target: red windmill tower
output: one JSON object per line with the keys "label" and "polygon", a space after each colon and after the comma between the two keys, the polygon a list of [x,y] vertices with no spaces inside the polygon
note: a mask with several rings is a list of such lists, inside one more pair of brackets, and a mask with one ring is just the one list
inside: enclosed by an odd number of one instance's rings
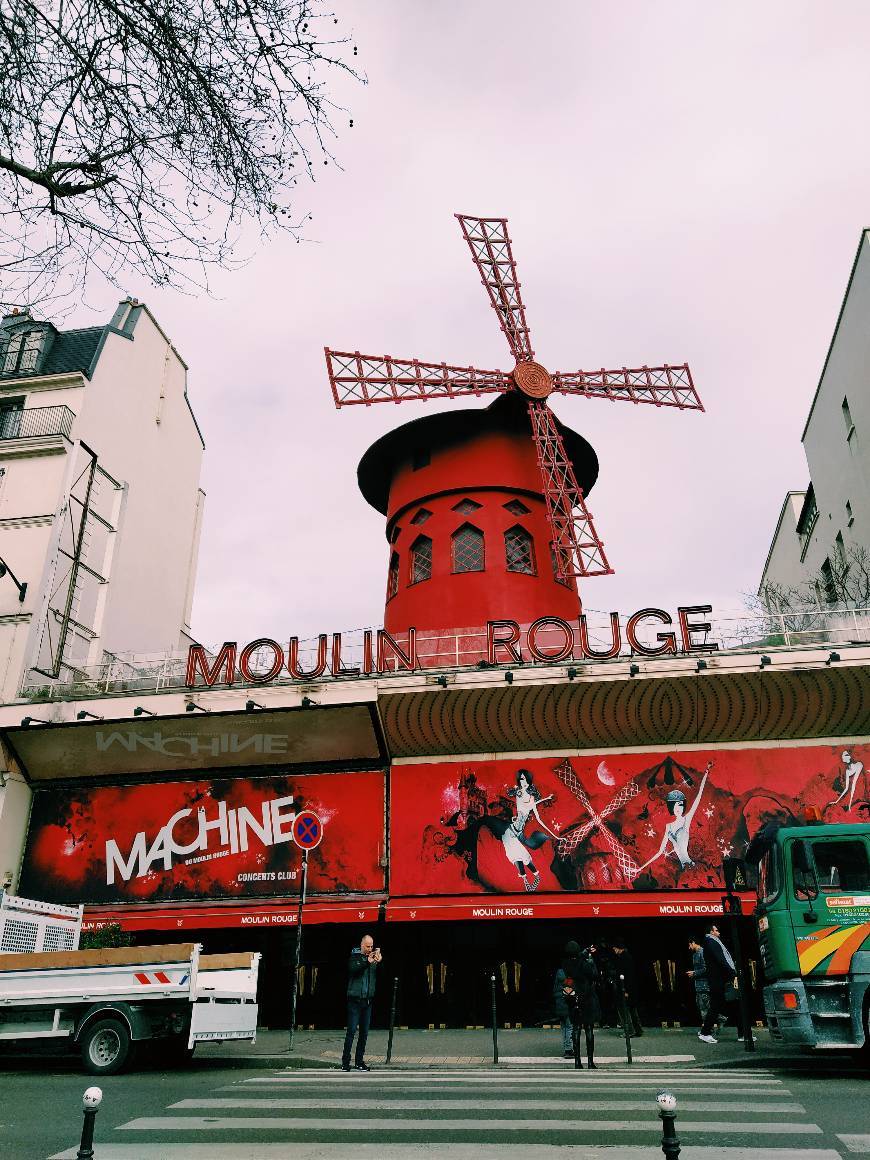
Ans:
{"label": "red windmill tower", "polygon": [[[511,372],[325,350],[328,374],[337,407],[493,394],[504,396],[483,412],[461,411],[411,423],[378,441],[360,463],[360,485],[368,501],[388,516],[387,536],[394,548],[403,512],[414,526],[432,515],[432,496],[464,494],[466,498],[451,509],[458,516],[482,505],[468,491],[506,489],[542,499],[555,581],[562,583],[562,609],[554,609],[552,593],[530,606],[529,616],[564,612],[564,599],[570,596],[576,616],[576,578],[613,573],[584,498],[597,476],[597,460],[591,446],[557,421],[546,401],[552,392],[662,407],[703,410],[687,364],[551,373],[536,362],[505,219],[456,215],[514,360]],[[400,588],[400,557],[395,550],[391,558],[385,624],[390,630],[404,628],[403,615],[419,627],[465,627],[506,613],[498,605],[498,585],[491,576],[486,588],[485,605],[459,612],[447,592],[427,593],[425,603],[390,616],[390,602]],[[425,443],[433,443],[447,456],[437,484],[409,486]],[[432,576],[432,540],[428,541],[428,568],[418,569],[411,551],[409,586]],[[503,436],[497,453],[484,454],[486,439],[492,443],[494,428]],[[490,481],[480,479],[480,458],[484,458]],[[510,571],[512,553],[507,530],[505,542]],[[453,550],[453,573],[462,572]],[[466,429],[475,419],[479,421],[471,435]],[[510,448],[505,442],[510,427]]]}

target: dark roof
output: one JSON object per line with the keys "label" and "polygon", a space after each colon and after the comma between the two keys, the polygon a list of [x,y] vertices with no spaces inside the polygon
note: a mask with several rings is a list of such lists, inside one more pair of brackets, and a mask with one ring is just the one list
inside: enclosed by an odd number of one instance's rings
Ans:
{"label": "dark roof", "polygon": [[104,330],[102,326],[74,330],[58,333],[48,352],[39,373],[44,375],[78,371],[88,374]]}
{"label": "dark roof", "polygon": [[[31,330],[45,328],[51,337],[48,350],[32,370],[19,370],[3,373],[0,362],[0,379],[15,379],[75,372],[81,372],[89,376],[93,361],[106,328],[101,326],[63,331],[56,331],[53,326],[33,320],[26,329]],[[4,320],[8,328],[11,321],[13,325],[24,321],[17,318]]]}
{"label": "dark roof", "polygon": [[[386,514],[391,484],[396,468],[419,450],[430,450],[496,430],[526,433],[532,439],[531,426],[526,402],[516,390],[499,395],[487,408],[452,410],[414,420],[386,434],[369,447],[359,463],[357,474],[360,490],[369,504],[382,514]],[[577,481],[586,496],[597,480],[599,468],[597,455],[592,447],[581,435],[564,425],[554,416],[555,421],[574,469]]]}

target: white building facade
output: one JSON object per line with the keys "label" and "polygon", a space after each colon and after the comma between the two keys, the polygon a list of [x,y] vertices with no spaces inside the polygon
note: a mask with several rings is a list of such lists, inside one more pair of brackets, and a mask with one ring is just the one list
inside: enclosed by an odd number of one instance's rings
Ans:
{"label": "white building facade", "polygon": [[870,340],[870,230],[862,234],[837,323],[802,437],[811,482],[805,491],[790,491],[785,498],[759,587],[759,595],[799,590],[815,598],[822,607],[854,603],[850,594],[867,588],[856,575],[864,553],[870,553]]}
{"label": "white building facade", "polygon": [[[24,312],[7,315],[0,323],[0,560],[6,572],[0,577],[0,701],[21,701],[23,716],[45,717],[46,705],[27,706],[29,689],[69,681],[124,652],[178,649],[187,646],[204,500],[200,479],[204,444],[187,396],[187,366],[147,308],[133,299],[120,303],[108,325],[63,331]],[[30,791],[8,762],[0,791],[0,885],[17,862],[29,805]]]}

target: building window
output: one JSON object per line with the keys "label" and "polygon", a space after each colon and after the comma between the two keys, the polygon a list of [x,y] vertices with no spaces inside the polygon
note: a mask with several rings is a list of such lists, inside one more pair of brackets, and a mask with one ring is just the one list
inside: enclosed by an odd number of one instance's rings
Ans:
{"label": "building window", "polygon": [[451,536],[452,562],[452,569],[453,573],[474,572],[484,571],[485,558],[483,533],[476,527],[466,523]]}
{"label": "building window", "polygon": [[854,432],[855,428],[850,409],[847,397],[844,397],[841,406],[844,424],[846,429],[846,437],[848,442]]}
{"label": "building window", "polygon": [[15,439],[19,437],[21,432],[21,421],[24,404],[23,396],[22,398],[3,400],[0,404],[0,439]]}
{"label": "building window", "polygon": [[518,525],[507,530],[504,534],[506,565],[508,571],[530,575],[535,575],[536,571],[532,536],[523,528]]}
{"label": "building window", "polygon": [[43,328],[36,329],[18,328],[5,339],[0,347],[0,356],[2,356],[2,373],[6,375],[36,371],[46,332]]}
{"label": "building window", "polygon": [[851,502],[847,500],[845,505],[846,509],[847,519],[847,526],[850,527],[854,524],[854,519]]}
{"label": "building window", "polygon": [[432,541],[429,537],[421,535],[414,542],[410,550],[410,583],[415,584],[430,579],[432,574],[432,562],[433,558]]}
{"label": "building window", "polygon": [[387,601],[395,597],[398,591],[400,561],[398,553],[393,552],[391,556],[388,572]]}
{"label": "building window", "polygon": [[420,508],[409,522],[413,525],[421,525],[427,521],[432,515],[431,511],[425,508]]}
{"label": "building window", "polygon": [[801,562],[805,559],[818,518],[818,508],[815,498],[813,486],[810,482],[796,527],[796,532],[800,538],[801,546]]}
{"label": "building window", "polygon": [[468,498],[465,498],[452,507],[453,511],[463,515],[468,515],[480,509],[482,505]]}
{"label": "building window", "polygon": [[835,581],[833,568],[830,559],[827,557],[821,566],[821,593],[825,602],[829,604],[833,604],[837,603],[837,591]]}
{"label": "building window", "polygon": [[555,548],[551,542],[550,547],[550,558],[553,574],[556,582],[570,588],[570,582],[568,576],[560,576],[557,567],[557,560]]}
{"label": "building window", "polygon": [[530,513],[530,509],[518,499],[513,499],[502,506],[513,515],[516,516],[526,515]]}
{"label": "building window", "polygon": [[390,544],[395,544],[397,541],[401,532],[401,525],[396,524],[393,528],[390,534],[389,539]]}
{"label": "building window", "polygon": [[431,454],[429,449],[417,448],[412,453],[412,457],[411,462],[412,470],[416,471],[430,465],[431,461]]}

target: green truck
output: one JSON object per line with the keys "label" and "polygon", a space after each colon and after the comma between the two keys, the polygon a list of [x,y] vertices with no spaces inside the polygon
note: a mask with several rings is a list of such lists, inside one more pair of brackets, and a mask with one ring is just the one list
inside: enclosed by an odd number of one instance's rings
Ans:
{"label": "green truck", "polygon": [[758,901],[756,911],[761,957],[765,977],[764,1002],[766,1019],[772,1038],[783,1042],[824,1049],[870,1046],[870,824],[818,824],[771,826],[753,843],[758,857]]}

